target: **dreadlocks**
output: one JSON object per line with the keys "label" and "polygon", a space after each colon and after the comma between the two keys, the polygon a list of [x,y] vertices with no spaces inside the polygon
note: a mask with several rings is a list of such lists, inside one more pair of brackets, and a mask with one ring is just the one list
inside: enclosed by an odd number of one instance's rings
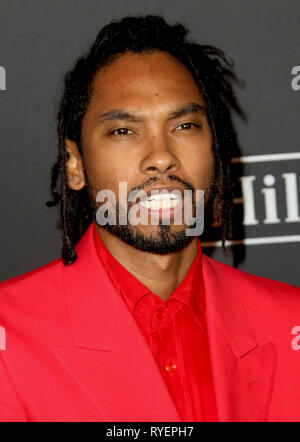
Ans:
{"label": "dreadlocks", "polygon": [[94,214],[87,187],[77,191],[70,189],[67,184],[66,163],[69,155],[65,148],[65,142],[67,138],[75,142],[82,155],[81,130],[82,120],[87,110],[92,93],[92,84],[95,73],[104,66],[110,64],[116,56],[129,51],[135,53],[146,53],[153,50],[164,51],[179,60],[190,72],[204,99],[207,107],[207,116],[213,139],[213,153],[215,161],[215,173],[212,187],[213,219],[220,228],[220,234],[223,248],[225,252],[225,240],[232,238],[232,213],[233,191],[231,175],[231,159],[235,156],[238,149],[235,133],[232,125],[230,112],[231,108],[241,113],[240,109],[234,96],[230,80],[235,77],[230,69],[232,65],[221,50],[211,46],[196,44],[187,40],[187,30],[182,24],[168,25],[162,17],[148,15],[139,17],[128,17],[110,23],[101,30],[89,51],[84,57],[78,59],[73,69],[65,75],[65,87],[58,114],[58,157],[52,168],[50,189],[52,200],[47,203],[48,207],[60,204],[60,217],[59,226],[63,233],[63,241],[62,258],[65,265],[71,264],[76,260],[75,245],[93,220]]}

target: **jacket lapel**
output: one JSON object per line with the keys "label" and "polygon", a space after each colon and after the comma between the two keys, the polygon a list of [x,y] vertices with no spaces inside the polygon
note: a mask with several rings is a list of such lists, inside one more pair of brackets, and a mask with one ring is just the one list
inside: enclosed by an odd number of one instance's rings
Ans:
{"label": "jacket lapel", "polygon": [[212,366],[219,421],[266,421],[272,394],[276,363],[276,348],[272,342],[259,345],[237,295],[242,290],[246,290],[241,280],[236,280],[220,267],[216,269],[216,263],[203,254],[203,274],[205,287],[207,324],[211,352]]}
{"label": "jacket lapel", "polygon": [[102,420],[109,421],[181,421],[151,352],[138,327],[120,296],[117,294],[106,273],[100,264],[94,244],[92,224],[76,247],[77,259],[75,263],[63,268],[64,287],[67,300],[73,339],[73,346],[66,348],[55,348],[53,353],[97,409]]}

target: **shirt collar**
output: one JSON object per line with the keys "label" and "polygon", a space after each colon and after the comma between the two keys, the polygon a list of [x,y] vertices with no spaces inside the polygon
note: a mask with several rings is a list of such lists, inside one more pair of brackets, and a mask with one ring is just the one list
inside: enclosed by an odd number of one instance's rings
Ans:
{"label": "shirt collar", "polygon": [[98,234],[94,223],[94,232],[95,246],[100,260],[115,287],[124,300],[131,313],[134,313],[138,304],[144,296],[148,295],[152,296],[153,302],[150,304],[155,308],[167,304],[174,304],[174,300],[187,306],[190,310],[196,323],[203,329],[205,328],[205,301],[203,280],[202,273],[202,254],[200,241],[197,237],[197,254],[183,280],[172,293],[166,301],[161,300],[158,296],[154,294],[141,282],[114,258],[105,246]]}

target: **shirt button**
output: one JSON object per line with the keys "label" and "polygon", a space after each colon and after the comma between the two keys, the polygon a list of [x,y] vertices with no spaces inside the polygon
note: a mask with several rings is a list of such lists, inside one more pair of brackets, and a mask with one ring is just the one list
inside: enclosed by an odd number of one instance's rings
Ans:
{"label": "shirt button", "polygon": [[168,309],[168,305],[164,305],[158,309],[155,314],[157,318],[158,319],[162,319],[167,317],[167,315],[165,311]]}
{"label": "shirt button", "polygon": [[171,360],[167,360],[169,361],[166,361],[165,366],[165,371],[168,373],[173,373],[177,370],[177,366],[175,362]]}

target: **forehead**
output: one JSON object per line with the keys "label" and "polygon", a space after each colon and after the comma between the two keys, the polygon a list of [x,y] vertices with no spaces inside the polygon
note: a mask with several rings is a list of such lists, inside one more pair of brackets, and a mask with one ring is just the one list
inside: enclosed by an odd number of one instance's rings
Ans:
{"label": "forehead", "polygon": [[106,110],[113,107],[130,107],[138,109],[154,106],[162,106],[170,104],[179,105],[183,102],[192,101],[198,101],[204,105],[204,101],[196,84],[186,67],[172,56],[164,52],[152,52],[143,55],[139,54],[129,53],[123,54],[119,56],[109,65],[99,70],[94,79],[92,95],[89,108],[90,112],[94,108]]}

